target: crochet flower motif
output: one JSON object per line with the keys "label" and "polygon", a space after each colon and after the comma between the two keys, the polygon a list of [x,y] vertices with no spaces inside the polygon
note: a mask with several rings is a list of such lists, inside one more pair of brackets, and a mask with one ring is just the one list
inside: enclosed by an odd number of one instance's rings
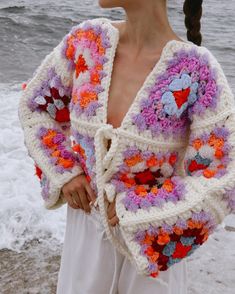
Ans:
{"label": "crochet flower motif", "polygon": [[94,152],[95,154],[94,140],[93,138],[87,135],[86,136],[82,134],[73,128],[71,126],[72,144],[72,148],[78,157],[79,162],[85,173],[86,177],[89,182],[93,181],[94,183],[95,176],[94,167],[95,163]]}
{"label": "crochet flower motif", "polygon": [[139,107],[140,111],[131,115],[132,122],[140,133],[147,130],[151,132],[152,136],[156,138],[160,135],[167,139],[169,135],[175,138],[184,137],[187,130],[189,119],[192,119],[194,114],[201,116],[207,108],[215,109],[218,100],[218,96],[221,90],[217,85],[217,71],[210,64],[209,56],[206,54],[201,54],[194,48],[190,49],[181,49],[174,52],[173,57],[166,61],[167,67],[165,71],[157,76],[155,81],[148,89],[148,93],[140,100]]}
{"label": "crochet flower motif", "polygon": [[155,278],[159,275],[159,271],[166,271],[169,267],[190,255],[207,240],[209,235],[213,232],[216,226],[216,222],[210,213],[203,210],[197,213],[193,212],[191,218],[186,220],[179,218],[175,224],[169,226],[167,223],[163,223],[161,227],[150,226],[147,230],[138,230],[135,234],[133,240],[139,244],[140,248],[140,254],[146,258],[148,263],[147,270],[150,276]]}
{"label": "crochet flower motif", "polygon": [[42,82],[39,88],[35,90],[33,95],[31,99],[29,100],[28,104],[29,108],[33,111],[45,111],[55,120],[59,122],[66,122],[70,121],[69,103],[71,95],[71,87],[65,87],[62,83],[61,79],[56,73],[55,68],[50,68],[47,76],[47,80]]}
{"label": "crochet flower motif", "polygon": [[125,196],[123,199],[123,203],[127,210],[135,212],[139,209],[148,209],[153,206],[162,207],[164,203],[170,201],[174,203],[184,198],[184,188],[178,176],[173,176],[176,163],[179,155],[175,152],[161,153],[156,154],[150,151],[141,151],[135,145],[126,149],[123,153],[123,164],[119,167],[119,171],[113,176],[111,181],[116,187],[116,191],[119,192],[126,191]]}
{"label": "crochet flower motif", "polygon": [[[37,133],[37,137],[40,141],[40,146],[49,159],[50,164],[54,166],[56,171],[57,172],[62,174],[66,171],[72,170],[72,169],[75,165],[77,160],[73,152],[69,150],[68,149],[67,144],[67,140],[66,135],[65,135],[60,131],[55,128],[50,128],[40,127]],[[38,176],[41,176],[40,172],[37,168],[37,172]]]}
{"label": "crochet flower motif", "polygon": [[98,108],[103,105],[98,100],[99,93],[103,92],[102,80],[106,75],[104,68],[104,64],[108,61],[107,54],[107,50],[111,45],[107,31],[99,25],[95,25],[88,22],[83,27],[75,28],[67,38],[66,42],[66,46],[64,49],[64,56],[69,62],[70,67],[74,68],[75,73],[74,76],[74,85],[72,95],[71,109],[74,109],[77,115],[85,114],[89,118],[95,115]]}
{"label": "crochet flower motif", "polygon": [[191,137],[190,140],[190,145],[188,149],[187,156],[184,163],[187,174],[191,176],[200,176],[202,175],[206,178],[210,178],[214,177],[219,178],[223,176],[226,172],[226,168],[231,159],[229,157],[229,152],[231,149],[231,145],[227,143],[229,132],[226,127],[217,127],[209,134],[205,133],[200,136],[195,138]]}
{"label": "crochet flower motif", "polygon": [[80,54],[77,59],[76,64],[76,68],[75,66],[76,70],[75,69],[76,73],[76,78],[78,78],[81,72],[82,73],[83,73],[87,71],[88,70],[88,66],[84,57],[82,54]]}
{"label": "crochet flower motif", "polygon": [[191,106],[197,99],[197,95],[196,95],[198,87],[198,83],[196,82],[192,83],[192,81],[191,77],[187,74],[182,74],[181,78],[177,78],[172,81],[169,86],[169,91],[165,92],[162,96],[161,100],[164,106],[164,108],[165,112],[169,115],[176,115],[178,119],[190,104]]}

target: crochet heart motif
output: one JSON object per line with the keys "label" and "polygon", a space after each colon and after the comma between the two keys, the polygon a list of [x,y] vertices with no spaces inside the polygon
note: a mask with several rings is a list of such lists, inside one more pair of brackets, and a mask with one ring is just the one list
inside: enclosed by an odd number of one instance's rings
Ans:
{"label": "crochet heart motif", "polygon": [[189,94],[190,94],[190,88],[186,88],[188,89],[184,89],[179,91],[175,91],[174,90],[173,95],[175,99],[175,101],[177,105],[178,109],[181,108],[182,105],[186,102],[187,102]]}
{"label": "crochet heart motif", "polygon": [[162,95],[161,100],[163,104],[166,114],[171,115],[175,115],[179,118],[182,114],[187,108],[188,106],[193,104],[197,98],[196,93],[197,93],[198,83],[192,83],[192,79],[190,75],[186,74],[181,74],[183,75],[179,78],[174,79],[169,85],[169,91],[166,92]]}

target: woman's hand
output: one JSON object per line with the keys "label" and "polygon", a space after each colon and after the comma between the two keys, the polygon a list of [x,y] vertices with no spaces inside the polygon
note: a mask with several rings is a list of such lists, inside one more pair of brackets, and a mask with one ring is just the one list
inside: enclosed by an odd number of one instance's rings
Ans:
{"label": "woman's hand", "polygon": [[110,225],[115,226],[119,221],[119,219],[116,214],[116,209],[115,205],[116,203],[116,199],[114,199],[114,201],[110,203],[107,199],[107,197],[105,197],[105,201],[106,200],[108,205],[107,208],[107,214]]}
{"label": "woman's hand", "polygon": [[90,213],[91,208],[89,204],[92,200],[93,203],[96,199],[94,192],[86,178],[85,174],[81,174],[81,175],[75,177],[67,183],[62,187],[62,191],[65,199],[72,208],[76,209],[80,208],[84,210],[86,213]]}

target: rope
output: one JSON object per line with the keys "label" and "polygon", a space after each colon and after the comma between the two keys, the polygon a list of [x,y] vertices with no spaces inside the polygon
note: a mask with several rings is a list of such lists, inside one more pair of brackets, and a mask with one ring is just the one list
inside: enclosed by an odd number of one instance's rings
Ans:
{"label": "rope", "polygon": [[98,203],[100,212],[102,217],[103,224],[108,238],[115,246],[119,251],[131,261],[133,260],[130,253],[116,237],[112,229],[112,228],[108,222],[107,212],[107,204],[104,197],[104,185],[105,185],[103,176],[104,168],[103,163],[102,152],[101,148],[104,146],[103,142],[104,138],[108,138],[112,140],[111,145],[109,152],[105,155],[106,165],[110,162],[115,152],[115,148],[117,148],[118,144],[118,140],[115,136],[115,131],[111,125],[105,125],[100,128],[97,131],[94,138],[95,149],[96,161],[96,179],[98,192],[98,196],[95,205]]}

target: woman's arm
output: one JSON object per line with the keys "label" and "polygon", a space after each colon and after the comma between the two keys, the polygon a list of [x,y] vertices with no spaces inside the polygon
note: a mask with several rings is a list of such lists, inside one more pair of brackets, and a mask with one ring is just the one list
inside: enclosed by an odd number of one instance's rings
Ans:
{"label": "woman's arm", "polygon": [[34,160],[36,170],[36,174],[40,180],[42,195],[46,208],[56,208],[62,204],[62,194],[61,187],[66,183],[76,176],[83,173],[83,171],[72,149],[70,138],[70,102],[72,98],[72,85],[74,68],[68,57],[67,46],[67,41],[72,33],[68,33],[63,39],[43,61],[36,71],[32,78],[24,88],[19,104],[18,113],[20,121],[24,134],[24,141],[28,151],[29,156]]}

